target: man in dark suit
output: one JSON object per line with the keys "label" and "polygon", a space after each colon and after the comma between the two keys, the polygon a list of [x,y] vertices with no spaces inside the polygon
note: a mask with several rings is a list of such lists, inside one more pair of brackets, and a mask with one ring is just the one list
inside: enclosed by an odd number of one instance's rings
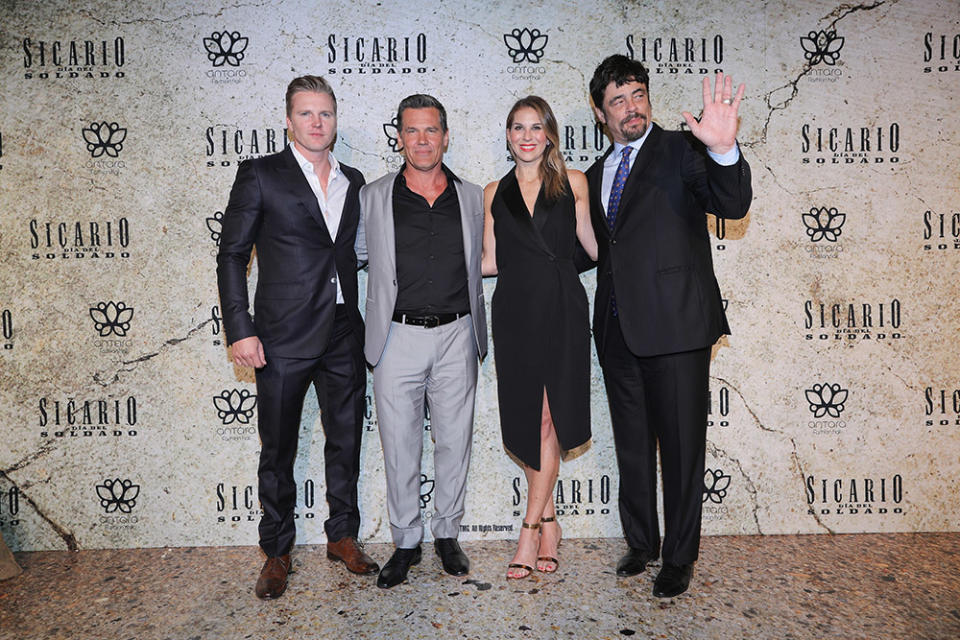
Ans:
{"label": "man in dark suit", "polygon": [[[267,557],[255,587],[258,598],[276,598],[285,591],[296,530],[294,515],[296,492],[293,470],[304,397],[312,381],[318,396],[326,441],[324,446],[326,487],[329,516],[325,523],[328,558],[343,561],[351,572],[365,574],[380,570],[357,542],[360,520],[357,491],[366,373],[363,351],[364,327],[358,306],[357,259],[354,246],[359,220],[358,192],[365,181],[360,171],[338,162],[331,152],[337,129],[336,98],[323,77],[305,76],[292,80],[286,91],[286,122],[291,144],[278,154],[241,162],[223,219],[217,273],[225,329],[236,365],[256,367],[258,424],[262,447],[258,471],[259,497],[263,513],[259,527],[260,545]],[[253,317],[248,312],[247,268],[252,248],[256,246],[258,278]]]}
{"label": "man in dark suit", "polygon": [[689,112],[683,114],[692,134],[664,130],[652,123],[647,71],[640,62],[615,54],[598,65],[589,86],[596,114],[612,135],[614,146],[588,169],[592,220],[599,244],[594,333],[608,397],[620,475],[619,510],[629,550],[616,566],[619,577],[638,574],[661,553],[657,505],[657,450],[659,445],[663,478],[665,533],[662,546],[663,566],[655,581],[653,594],[669,598],[686,590],[699,552],[710,356],[713,343],[729,330],[713,268],[705,213],[727,218],[741,218],[747,214],[752,196],[749,168],[736,143],[737,113],[744,86],[733,95],[732,80],[718,73],[714,92],[705,77],[703,85],[704,108],[699,122]]}

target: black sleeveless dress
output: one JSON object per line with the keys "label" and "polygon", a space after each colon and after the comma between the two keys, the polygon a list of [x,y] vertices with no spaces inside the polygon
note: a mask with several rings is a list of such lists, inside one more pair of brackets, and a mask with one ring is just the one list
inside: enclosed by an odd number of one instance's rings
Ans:
{"label": "black sleeveless dress", "polygon": [[573,262],[577,240],[574,197],[568,184],[566,193],[552,203],[547,203],[542,186],[531,217],[526,207],[513,170],[500,181],[492,203],[498,278],[492,301],[492,324],[502,436],[505,447],[525,464],[540,470],[540,428],[544,388],[547,395],[560,446],[564,451],[575,448],[590,440],[590,334],[587,297]]}

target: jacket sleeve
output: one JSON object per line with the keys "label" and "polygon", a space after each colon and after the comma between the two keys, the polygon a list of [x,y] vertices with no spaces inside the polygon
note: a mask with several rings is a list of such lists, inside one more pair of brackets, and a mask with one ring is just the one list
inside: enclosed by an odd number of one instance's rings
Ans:
{"label": "jacket sleeve", "polygon": [[263,216],[260,180],[254,163],[248,160],[240,164],[230,195],[229,201],[222,220],[221,240],[217,258],[217,277],[223,321],[228,344],[256,335],[253,319],[249,311],[247,269]]}
{"label": "jacket sleeve", "polygon": [[727,166],[720,165],[711,158],[698,140],[695,144],[687,144],[684,151],[683,164],[683,175],[688,187],[693,190],[704,211],[721,218],[734,219],[743,218],[749,210],[752,199],[751,172],[741,147],[739,160],[735,164]]}

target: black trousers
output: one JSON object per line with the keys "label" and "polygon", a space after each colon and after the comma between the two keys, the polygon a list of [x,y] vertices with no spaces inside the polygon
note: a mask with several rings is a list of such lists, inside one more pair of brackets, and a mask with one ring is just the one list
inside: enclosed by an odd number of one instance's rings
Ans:
{"label": "black trousers", "polygon": [[259,526],[260,546],[269,557],[287,554],[293,545],[296,532],[294,513],[297,494],[294,469],[304,399],[311,381],[317,393],[325,439],[324,451],[326,492],[329,514],[324,526],[328,540],[335,541],[347,536],[357,536],[360,522],[357,488],[366,378],[366,370],[362,347],[342,305],[338,305],[333,331],[326,351],[317,358],[285,358],[265,353],[267,365],[256,371],[258,399],[258,424],[262,448],[258,471],[259,497],[263,513]]}
{"label": "black trousers", "polygon": [[630,547],[650,552],[655,556],[661,551],[657,505],[657,450],[659,445],[663,481],[664,535],[662,550],[663,561],[674,564],[693,563],[699,556],[708,398],[710,347],[687,352],[639,358],[626,347],[617,317],[608,316],[605,345],[600,357],[610,410],[620,477],[619,509],[626,540]]}

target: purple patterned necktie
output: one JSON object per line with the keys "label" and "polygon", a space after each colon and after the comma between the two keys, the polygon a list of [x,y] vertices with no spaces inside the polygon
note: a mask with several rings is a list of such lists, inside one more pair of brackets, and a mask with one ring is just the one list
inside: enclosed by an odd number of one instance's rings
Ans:
{"label": "purple patterned necktie", "polygon": [[[630,154],[633,149],[629,146],[625,146],[621,152],[622,156],[612,184],[607,208],[607,220],[609,229],[612,233],[625,183],[629,174],[630,166]],[[611,291],[610,302],[611,313],[614,317],[618,317],[618,311],[616,300],[615,293]]]}
{"label": "purple patterned necktie", "polygon": [[632,151],[632,147],[626,145],[621,152],[622,156],[611,186],[606,215],[609,229],[613,230],[622,194],[630,169],[630,154]]}

